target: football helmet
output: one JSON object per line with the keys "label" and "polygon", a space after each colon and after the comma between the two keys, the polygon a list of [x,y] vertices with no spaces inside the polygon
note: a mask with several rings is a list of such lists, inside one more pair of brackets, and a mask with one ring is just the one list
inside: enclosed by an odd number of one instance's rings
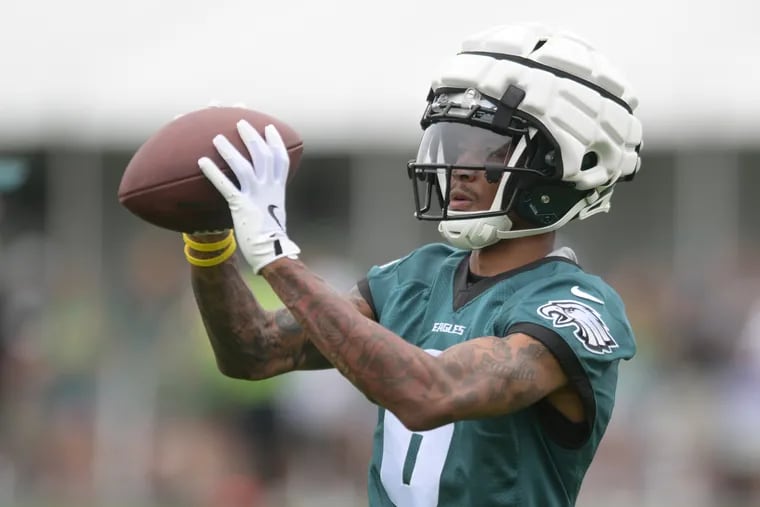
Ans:
{"label": "football helmet", "polygon": [[[588,43],[574,35],[535,24],[500,26],[472,35],[432,82],[421,124],[424,131],[416,159],[408,162],[408,175],[412,179],[417,219],[439,221],[439,231],[453,245],[468,249],[482,248],[503,239],[534,235],[558,229],[574,218],[582,219],[608,210],[615,183],[630,180],[639,170],[643,128],[634,113],[639,101],[616,69]],[[489,210],[460,212],[449,208],[454,171],[483,171],[487,181],[499,185]]]}

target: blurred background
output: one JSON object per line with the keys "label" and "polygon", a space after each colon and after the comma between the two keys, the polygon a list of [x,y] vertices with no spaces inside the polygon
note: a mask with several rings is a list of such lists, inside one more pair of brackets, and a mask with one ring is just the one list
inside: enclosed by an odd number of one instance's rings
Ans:
{"label": "blurred background", "polygon": [[[4,0],[0,17],[0,357],[0,506],[17,507],[278,507],[366,505],[366,473],[376,409],[334,371],[295,373],[258,383],[225,379],[218,373],[193,300],[180,235],[148,226],[119,206],[115,195],[123,170],[142,141],[176,115],[215,102],[244,104],[282,118],[305,138],[305,158],[288,192],[289,230],[304,252],[303,259],[338,289],[348,289],[373,265],[391,260],[426,242],[439,240],[434,224],[415,222],[405,162],[414,156],[429,80],[466,34],[500,22],[543,21],[582,34],[622,68],[639,93],[645,140],[642,169],[635,181],[617,186],[612,213],[562,228],[559,241],[575,248],[585,269],[600,274],[622,294],[638,338],[639,355],[623,366],[614,417],[582,490],[579,506],[760,506],[760,198],[760,101],[755,99],[760,69],[756,59],[758,6],[747,0],[704,2],[641,0],[633,4],[589,0],[530,3],[477,0],[364,3],[333,0],[276,2],[174,0],[125,2]],[[250,284],[270,309],[279,305],[264,282],[251,276]]]}

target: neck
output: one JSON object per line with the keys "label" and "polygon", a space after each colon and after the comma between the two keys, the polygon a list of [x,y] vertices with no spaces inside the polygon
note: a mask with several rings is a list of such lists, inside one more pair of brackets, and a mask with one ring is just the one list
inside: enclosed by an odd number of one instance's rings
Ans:
{"label": "neck", "polygon": [[469,268],[473,274],[483,276],[492,276],[518,268],[547,256],[554,249],[555,233],[550,232],[543,234],[519,238],[502,240],[494,244],[484,248],[472,251],[469,260]]}

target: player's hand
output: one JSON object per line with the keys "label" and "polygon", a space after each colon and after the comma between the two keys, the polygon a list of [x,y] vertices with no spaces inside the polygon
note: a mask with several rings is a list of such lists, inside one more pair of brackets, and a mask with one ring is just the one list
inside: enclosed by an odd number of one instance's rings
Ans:
{"label": "player's hand", "polygon": [[295,258],[300,252],[299,247],[287,237],[286,229],[285,190],[289,166],[289,157],[282,138],[273,125],[268,125],[265,129],[266,141],[245,119],[237,123],[238,132],[251,156],[252,164],[222,135],[217,135],[213,140],[214,146],[232,170],[240,183],[240,189],[228,178],[211,159],[204,157],[198,160],[199,168],[228,202],[231,212],[235,233],[241,252],[256,274],[269,263],[284,256]]}

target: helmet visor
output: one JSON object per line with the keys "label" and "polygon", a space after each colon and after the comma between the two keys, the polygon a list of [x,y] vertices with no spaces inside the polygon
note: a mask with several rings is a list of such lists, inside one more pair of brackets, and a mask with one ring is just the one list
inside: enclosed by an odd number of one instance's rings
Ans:
{"label": "helmet visor", "polygon": [[[442,122],[431,124],[424,132],[416,159],[409,164],[409,176],[413,179],[417,209],[416,217],[423,219],[454,219],[457,214],[448,212],[450,183],[454,171],[461,170],[484,171],[485,178],[491,183],[499,183],[499,192],[490,209],[479,213],[479,216],[503,215],[506,211],[501,206],[502,191],[510,173],[509,163],[522,136],[514,136],[496,133],[490,130],[459,122]],[[419,186],[423,183],[424,190]],[[433,193],[437,199],[433,200]]]}
{"label": "helmet visor", "polygon": [[482,169],[486,164],[506,166],[512,152],[513,140],[512,136],[499,134],[489,130],[462,123],[444,122],[437,122],[426,129],[422,138],[416,160],[416,164],[430,164],[463,168]]}

